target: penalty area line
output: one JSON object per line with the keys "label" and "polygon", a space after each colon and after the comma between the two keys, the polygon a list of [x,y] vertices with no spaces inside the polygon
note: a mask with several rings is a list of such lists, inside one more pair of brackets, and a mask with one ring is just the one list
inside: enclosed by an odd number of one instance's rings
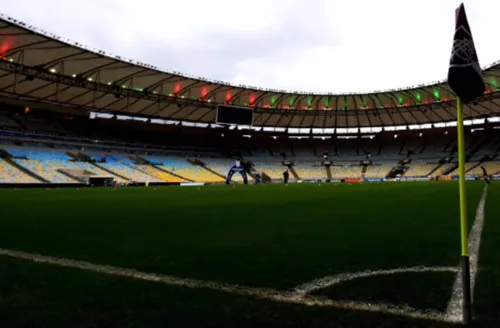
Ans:
{"label": "penalty area line", "polygon": [[[238,295],[249,296],[261,299],[285,303],[324,307],[389,314],[408,318],[423,319],[438,321],[446,321],[444,314],[440,312],[429,310],[423,311],[415,309],[405,305],[399,306],[388,304],[333,300],[309,295],[303,292],[298,292],[301,288],[288,291],[282,291],[271,289],[248,287],[233,284],[229,284],[184,278],[160,274],[143,272],[132,269],[122,268],[63,258],[48,256],[20,251],[0,248],[0,256],[4,256],[17,259],[75,269],[97,273],[130,278],[169,285],[184,287],[195,289],[208,289]],[[441,269],[424,268],[420,267],[419,269],[425,271]],[[361,276],[368,275],[364,272],[357,275]],[[446,272],[451,269],[443,268]],[[342,280],[353,280],[352,279],[339,279]],[[303,287],[308,284],[300,286]]]}
{"label": "penalty area line", "polygon": [[[468,247],[469,251],[470,270],[471,288],[471,297],[473,297],[474,289],[478,267],[480,245],[485,216],[484,212],[488,186],[486,185],[476,211],[475,220],[469,235]],[[453,285],[451,298],[448,303],[445,315],[446,322],[458,322],[462,321],[463,310],[462,306],[463,296],[462,278],[461,271],[458,271]]]}

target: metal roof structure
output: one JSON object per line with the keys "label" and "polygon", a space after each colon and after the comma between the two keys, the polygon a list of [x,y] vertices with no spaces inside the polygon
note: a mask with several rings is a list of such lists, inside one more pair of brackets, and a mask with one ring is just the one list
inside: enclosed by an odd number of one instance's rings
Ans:
{"label": "metal roof structure", "polygon": [[[260,88],[232,84],[186,75],[179,72],[162,70],[157,67],[122,57],[108,54],[101,50],[87,48],[83,45],[39,29],[12,18],[0,14],[0,96],[21,101],[34,101],[87,112],[100,112],[172,120],[208,123],[214,122],[217,104],[227,104],[254,107],[254,125],[268,127],[323,128],[352,128],[393,126],[447,122],[456,120],[455,99],[448,85],[443,81],[428,85],[366,93],[338,94],[329,93],[319,94]],[[500,115],[500,87],[496,85],[500,76],[500,61],[484,69],[484,77],[488,90],[476,103],[464,106],[465,117],[469,119],[477,119]]]}

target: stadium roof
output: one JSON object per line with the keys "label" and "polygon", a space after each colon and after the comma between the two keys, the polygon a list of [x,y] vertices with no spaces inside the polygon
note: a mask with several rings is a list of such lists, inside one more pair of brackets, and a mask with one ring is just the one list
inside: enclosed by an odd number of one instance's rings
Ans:
{"label": "stadium roof", "polygon": [[[456,120],[455,97],[444,80],[428,85],[366,93],[338,94],[314,94],[301,92],[261,88],[233,84],[186,75],[179,72],[163,70],[157,67],[122,57],[111,55],[99,49],[89,49],[83,45],[39,29],[12,18],[0,14],[0,95],[22,101],[38,101],[88,112],[102,112],[162,119],[209,123],[215,121],[216,105],[224,103],[255,108],[254,125],[271,127],[326,128],[334,127],[345,128],[377,127],[447,122]],[[484,69],[484,77],[488,89],[484,96],[475,103],[463,108],[467,119],[500,116],[500,61]]]}

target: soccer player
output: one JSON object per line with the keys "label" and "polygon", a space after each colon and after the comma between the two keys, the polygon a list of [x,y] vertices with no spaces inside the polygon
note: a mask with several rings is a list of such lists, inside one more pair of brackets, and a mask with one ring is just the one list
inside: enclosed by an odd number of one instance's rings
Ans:
{"label": "soccer player", "polygon": [[287,185],[289,177],[289,175],[288,168],[285,172],[284,170],[283,176],[284,184]]}
{"label": "soccer player", "polygon": [[486,168],[482,166],[479,167],[482,169],[483,174],[483,178],[486,183],[486,184],[490,184],[490,181]]}

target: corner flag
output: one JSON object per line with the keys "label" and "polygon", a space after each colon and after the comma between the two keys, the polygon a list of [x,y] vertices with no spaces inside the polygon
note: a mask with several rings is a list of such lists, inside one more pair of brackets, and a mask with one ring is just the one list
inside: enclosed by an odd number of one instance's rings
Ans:
{"label": "corner flag", "polygon": [[457,128],[458,150],[459,178],[460,210],[461,242],[462,292],[463,297],[462,302],[462,310],[463,322],[468,328],[472,322],[472,299],[471,294],[470,271],[468,247],[468,230],[466,200],[465,171],[465,152],[463,122],[463,110],[462,103],[468,103],[484,93],[485,87],[479,62],[465,10],[464,6],[462,3],[456,11],[456,26],[448,75],[448,84],[456,95],[457,107]]}
{"label": "corner flag", "polygon": [[457,97],[461,99],[463,103],[467,103],[471,101],[475,98],[483,94],[485,87],[479,62],[465,10],[464,6],[462,3],[456,11],[456,28],[453,42],[453,46],[448,75],[448,84],[455,93]]}

